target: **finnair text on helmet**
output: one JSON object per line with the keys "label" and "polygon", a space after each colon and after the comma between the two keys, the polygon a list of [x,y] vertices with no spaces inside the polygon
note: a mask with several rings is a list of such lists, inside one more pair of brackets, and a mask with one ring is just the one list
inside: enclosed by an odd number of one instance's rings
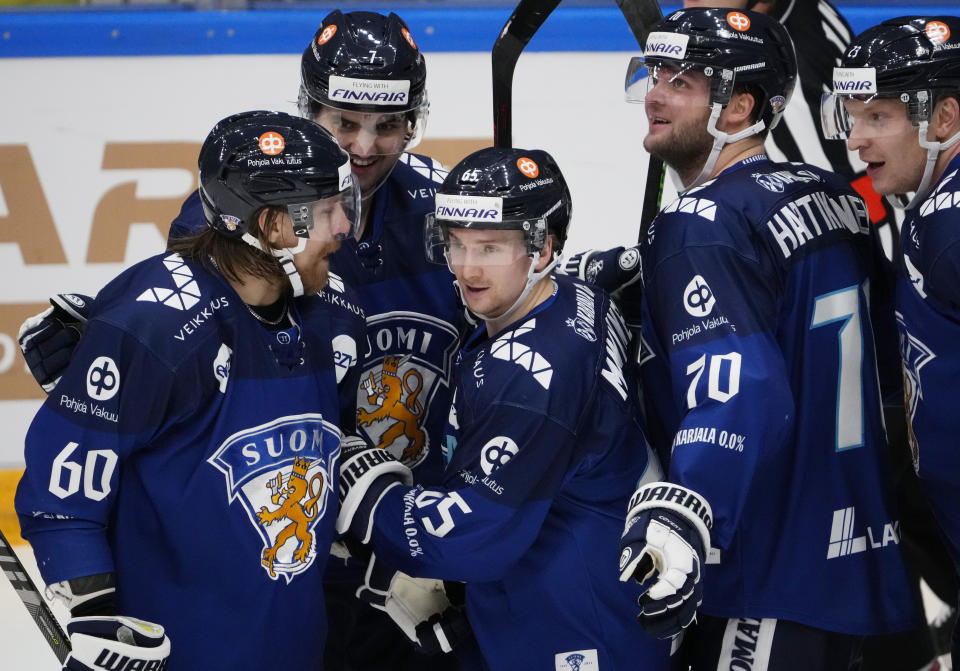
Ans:
{"label": "finnair text on helmet", "polygon": [[494,209],[451,207],[441,205],[436,208],[436,217],[439,219],[449,219],[479,221],[499,221],[499,212]]}
{"label": "finnair text on helmet", "polygon": [[652,55],[673,55],[677,57],[682,57],[683,49],[678,45],[660,43],[658,44],[648,44],[647,46],[646,53]]}
{"label": "finnair text on helmet", "polygon": [[876,73],[875,68],[834,68],[833,73],[833,87],[835,93],[877,93],[876,80]]}
{"label": "finnair text on helmet", "polygon": [[398,92],[390,93],[386,92],[354,91],[340,88],[333,91],[330,97],[333,100],[338,100],[348,102],[392,103],[402,104],[407,101],[407,94],[404,92]]}
{"label": "finnair text on helmet", "polygon": [[873,92],[874,87],[873,82],[866,80],[859,81],[834,81],[834,90],[837,92]]}
{"label": "finnair text on helmet", "polygon": [[686,54],[689,37],[688,35],[668,32],[652,32],[648,37],[644,49],[644,56],[657,56],[680,60],[684,58]]}

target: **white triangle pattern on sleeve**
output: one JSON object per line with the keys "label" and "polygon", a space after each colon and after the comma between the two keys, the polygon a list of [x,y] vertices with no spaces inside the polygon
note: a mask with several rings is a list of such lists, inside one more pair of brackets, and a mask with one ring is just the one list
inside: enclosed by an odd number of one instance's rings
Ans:
{"label": "white triangle pattern on sleeve", "polygon": [[507,332],[497,338],[491,346],[491,355],[495,358],[507,361],[511,361],[531,373],[535,380],[545,389],[549,389],[553,373],[552,367],[549,361],[526,345],[516,341],[517,338],[529,332],[535,327],[536,319],[531,319],[512,331]]}

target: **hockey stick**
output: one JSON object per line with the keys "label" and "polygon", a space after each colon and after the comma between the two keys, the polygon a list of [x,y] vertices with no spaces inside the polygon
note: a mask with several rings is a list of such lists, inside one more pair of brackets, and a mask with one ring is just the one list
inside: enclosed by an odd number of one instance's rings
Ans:
{"label": "hockey stick", "polygon": [[0,566],[8,580],[25,606],[59,661],[63,664],[71,651],[69,640],[59,623],[5,537],[0,531]]}
{"label": "hockey stick", "polygon": [[496,40],[492,49],[492,59],[494,138],[494,144],[498,147],[512,147],[512,83],[515,67],[521,53],[535,33],[561,0],[521,0],[504,26]]}
{"label": "hockey stick", "polygon": [[[640,215],[640,227],[638,237],[638,243],[643,239],[650,225],[659,212],[663,190],[665,171],[662,161],[651,155],[649,158],[643,202]],[[652,27],[662,19],[662,13],[657,0],[616,0],[627,22],[642,49]]]}

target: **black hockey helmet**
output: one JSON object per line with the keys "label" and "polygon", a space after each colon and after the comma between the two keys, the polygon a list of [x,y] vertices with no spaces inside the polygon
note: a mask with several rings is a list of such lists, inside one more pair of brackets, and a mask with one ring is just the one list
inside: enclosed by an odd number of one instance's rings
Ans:
{"label": "black hockey helmet", "polygon": [[749,85],[751,92],[759,91],[759,98],[756,102],[760,120],[768,130],[775,127],[792,95],[797,77],[797,63],[792,41],[781,23],[768,15],[751,11],[740,11],[727,8],[693,8],[674,11],[655,26],[649,35],[642,59],[634,58],[628,68],[626,83],[627,100],[639,100],[644,92],[636,87],[648,85],[641,82],[645,67],[661,66],[699,71],[707,76],[711,85],[710,104],[727,105],[736,86]]}
{"label": "black hockey helmet", "polygon": [[359,220],[359,190],[350,167],[349,157],[326,129],[305,119],[279,112],[251,111],[227,117],[216,124],[202,145],[198,160],[200,197],[208,225],[221,234],[246,240],[252,244],[256,239],[255,216],[264,206],[285,206],[293,219],[294,234],[308,239],[324,215],[315,205],[336,201],[350,225],[350,231],[340,231],[340,235],[350,235]]}
{"label": "black hockey helmet", "polygon": [[447,228],[460,228],[523,231],[527,255],[537,255],[543,248],[548,234],[555,236],[554,252],[560,252],[565,242],[572,211],[572,201],[570,191],[555,159],[544,150],[490,147],[472,153],[457,164],[450,172],[436,193],[435,213],[427,216],[425,238],[427,258],[437,263],[446,263],[445,253],[449,241]]}
{"label": "black hockey helmet", "polygon": [[426,101],[426,62],[404,21],[393,12],[386,16],[378,13],[362,11],[345,13],[335,10],[325,18],[310,44],[303,53],[301,61],[301,112],[306,115],[307,110],[302,108],[313,102],[341,109],[369,112],[400,112],[420,108]]}
{"label": "black hockey helmet", "polygon": [[[929,120],[935,96],[939,92],[960,93],[960,18],[952,16],[923,17],[909,16],[888,20],[863,32],[850,43],[841,59],[840,66],[834,70],[833,94],[839,97],[837,105],[841,104],[844,97],[855,96],[865,101],[874,96],[897,98],[908,104],[908,115],[914,126]],[[850,128],[840,128],[835,136],[842,136]],[[830,107],[825,97],[824,110]],[[835,111],[844,116],[838,106]],[[834,124],[830,122],[826,128],[832,128]]]}

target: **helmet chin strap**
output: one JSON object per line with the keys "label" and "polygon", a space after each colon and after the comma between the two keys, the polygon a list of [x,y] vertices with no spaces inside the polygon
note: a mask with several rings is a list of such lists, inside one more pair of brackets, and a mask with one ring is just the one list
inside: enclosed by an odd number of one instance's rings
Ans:
{"label": "helmet chin strap", "polygon": [[258,239],[248,233],[244,233],[242,237],[243,241],[259,250],[270,254],[278,259],[292,287],[294,297],[299,297],[304,295],[304,286],[301,278],[294,264],[294,259],[295,255],[304,251],[306,247],[307,240],[303,238],[297,238],[298,242],[297,246],[292,248],[272,249],[264,249]]}
{"label": "helmet chin strap", "polygon": [[[524,289],[511,306],[504,313],[494,316],[473,312],[485,322],[491,323],[497,330],[509,323],[512,316],[539,281],[550,274],[558,261],[558,254],[554,252],[550,262],[539,272],[534,270],[539,259],[539,255],[534,255],[531,260]],[[454,279],[454,284],[463,301],[463,293],[458,280]]]}
{"label": "helmet chin strap", "polygon": [[[723,108],[720,103],[713,103],[707,127],[708,132],[714,139],[710,154],[696,178],[688,185],[684,185],[682,189],[678,188],[681,193],[697,187],[708,179],[712,174],[721,151],[726,144],[730,144],[759,133],[765,128],[765,123],[761,120],[741,131],[731,135],[717,129],[717,122]],[[674,178],[675,184],[678,178]]]}
{"label": "helmet chin strap", "polygon": [[[928,194],[936,162],[939,157],[940,152],[949,148],[960,141],[960,132],[943,142],[932,142],[926,139],[929,121],[921,121],[918,132],[920,146],[927,149],[927,156],[923,174],[914,196],[903,209],[909,210],[925,200]],[[903,205],[899,200],[894,199],[894,206],[899,207]]]}

